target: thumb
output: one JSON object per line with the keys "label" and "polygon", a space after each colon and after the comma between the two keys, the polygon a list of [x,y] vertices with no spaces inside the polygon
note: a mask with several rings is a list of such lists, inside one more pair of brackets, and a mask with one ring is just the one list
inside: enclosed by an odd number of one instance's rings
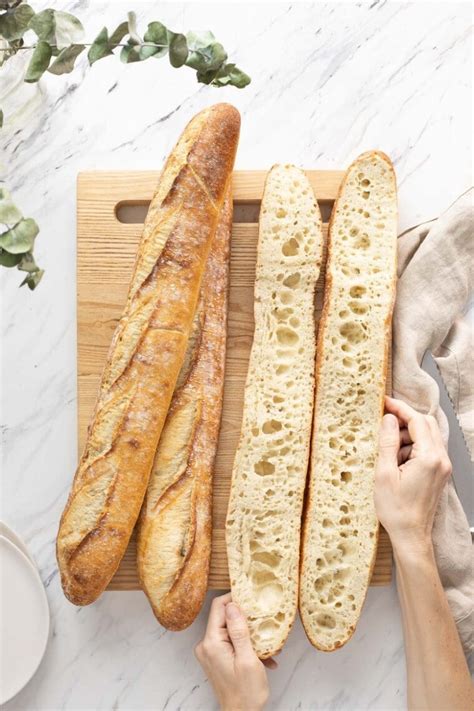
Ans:
{"label": "thumb", "polygon": [[227,604],[225,608],[226,622],[227,629],[237,657],[248,653],[254,654],[253,648],[250,640],[250,636],[246,620],[240,609],[236,604],[231,602]]}
{"label": "thumb", "polygon": [[397,418],[391,414],[385,414],[382,420],[379,438],[379,445],[378,466],[389,467],[398,467],[398,462],[397,457],[400,446],[400,432]]}

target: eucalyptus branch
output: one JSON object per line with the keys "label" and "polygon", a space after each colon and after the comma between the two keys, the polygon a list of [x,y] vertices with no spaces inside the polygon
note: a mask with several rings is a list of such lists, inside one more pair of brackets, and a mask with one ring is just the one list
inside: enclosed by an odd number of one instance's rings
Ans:
{"label": "eucalyptus branch", "polygon": [[[116,49],[120,48],[120,60],[125,63],[133,63],[147,60],[152,57],[158,59],[167,55],[171,66],[175,68],[186,66],[195,71],[198,82],[216,87],[231,86],[242,88],[249,84],[251,78],[233,63],[227,63],[227,52],[210,31],[181,33],[173,32],[157,21],[149,23],[142,39],[138,31],[135,12],[129,12],[127,21],[122,22],[110,35],[105,26],[92,42],[83,42],[84,29],[79,19],[71,14],[49,8],[38,13],[28,4],[22,0],[0,0],[0,71],[3,64],[20,51],[31,50],[32,54],[23,81],[30,83],[38,82],[46,71],[56,76],[72,72],[78,57],[87,49],[87,59],[91,66],[101,59],[113,55]],[[33,218],[24,218],[13,203],[8,192],[0,187],[0,222],[7,227],[0,235],[0,266],[15,267],[28,273],[22,283],[34,290],[44,273],[36,264],[33,257],[33,245],[39,229]],[[24,36],[30,32],[38,39],[25,45]],[[0,108],[0,129],[3,124],[3,113]]]}

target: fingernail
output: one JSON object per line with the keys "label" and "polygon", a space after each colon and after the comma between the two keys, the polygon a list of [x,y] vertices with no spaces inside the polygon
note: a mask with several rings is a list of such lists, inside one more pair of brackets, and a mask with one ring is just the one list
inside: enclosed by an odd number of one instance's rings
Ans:
{"label": "fingernail", "polygon": [[238,607],[235,603],[228,603],[225,608],[226,616],[230,619],[237,619],[240,615],[240,611]]}

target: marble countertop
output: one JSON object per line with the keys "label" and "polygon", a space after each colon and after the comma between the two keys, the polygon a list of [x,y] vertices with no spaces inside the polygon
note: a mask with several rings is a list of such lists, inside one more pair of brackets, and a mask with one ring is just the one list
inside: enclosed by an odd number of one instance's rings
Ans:
{"label": "marble countertop", "polygon": [[[223,100],[235,103],[243,116],[237,168],[268,168],[275,162],[288,161],[310,168],[343,168],[361,151],[376,147],[390,154],[396,166],[400,193],[400,230],[435,216],[469,186],[471,178],[470,81],[470,3],[404,3],[383,1],[343,3],[150,3],[131,0],[123,2],[61,2],[54,5],[79,14],[91,38],[106,24],[111,29],[136,8],[140,27],[157,18],[177,30],[211,28],[238,64],[252,76],[252,84],[243,91],[199,86],[191,70],[172,71],[165,61],[126,66],[111,57],[89,69],[82,58],[73,74],[61,77],[45,76],[40,89],[24,85],[22,97],[28,107],[2,134],[8,182],[19,206],[41,224],[35,255],[47,272],[36,293],[18,289],[19,272],[2,270],[2,517],[23,536],[36,560],[46,587],[52,616],[52,633],[46,656],[33,681],[4,709],[170,709],[216,709],[211,689],[191,651],[203,633],[210,599],[192,629],[176,634],[159,628],[142,593],[105,593],[97,603],[85,609],[72,607],[61,594],[53,542],[76,462],[75,181],[78,171],[92,169],[158,169],[187,120],[204,105]],[[279,672],[270,672],[272,709],[405,709],[405,670],[399,609],[394,585],[370,590],[357,631],[349,644],[336,654],[318,653],[309,645],[298,621],[279,659]]]}

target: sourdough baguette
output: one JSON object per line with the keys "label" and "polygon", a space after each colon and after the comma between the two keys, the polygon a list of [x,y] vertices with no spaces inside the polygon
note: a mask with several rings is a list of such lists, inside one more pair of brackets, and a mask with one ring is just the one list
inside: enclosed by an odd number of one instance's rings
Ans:
{"label": "sourdough baguette", "polygon": [[62,516],[57,541],[57,555],[64,592],[71,602],[81,605],[92,603],[105,588],[119,565],[140,511],[157,445],[183,360],[199,294],[203,272],[231,174],[237,145],[240,121],[238,111],[227,104],[218,104],[201,112],[189,123],[167,161],[147,215],[124,313],[115,331],[101,383],[93,419],[67,504]]}
{"label": "sourdough baguette", "polygon": [[212,475],[220,424],[224,379],[227,302],[230,238],[232,225],[232,195],[230,186],[208,258],[192,335],[189,341],[186,356],[158,446],[138,526],[138,571],[141,584],[160,623],[170,630],[182,630],[191,624],[200,610],[206,593],[211,549],[212,519]]}
{"label": "sourdough baguette", "polygon": [[397,202],[395,174],[389,158],[380,152],[369,152],[360,156],[348,169],[333,211],[330,223],[324,306],[318,336],[316,372],[316,394],[308,498],[303,527],[300,591],[300,615],[309,640],[320,650],[331,651],[345,644],[353,633],[366,595],[375,559],[378,536],[378,524],[374,503],[374,474],[377,452],[378,432],[382,416],[396,279]]}
{"label": "sourdough baguette", "polygon": [[269,657],[283,646],[293,623],[297,607],[301,515],[310,444],[313,401],[315,343],[314,294],[322,258],[323,239],[320,212],[310,184],[304,172],[293,166],[274,166],[267,176],[261,208],[255,290],[255,331],[247,377],[241,436],[235,457],[226,526],[227,551],[233,599],[240,605],[247,617],[253,645],[260,659]]}

